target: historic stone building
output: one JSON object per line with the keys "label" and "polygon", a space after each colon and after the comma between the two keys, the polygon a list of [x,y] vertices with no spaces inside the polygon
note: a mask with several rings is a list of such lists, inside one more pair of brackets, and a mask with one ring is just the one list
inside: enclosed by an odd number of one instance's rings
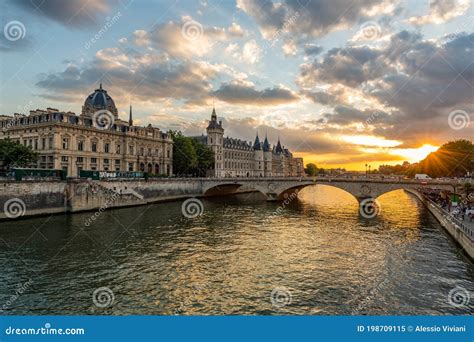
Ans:
{"label": "historic stone building", "polygon": [[0,115],[0,139],[8,138],[30,147],[40,154],[37,167],[42,168],[67,170],[68,176],[77,177],[80,170],[129,171],[143,171],[155,174],[161,174],[172,175],[172,159],[173,145],[172,138],[157,128],[151,126],[141,127],[133,125],[132,109],[130,105],[129,122],[119,119],[114,100],[101,86],[87,97],[82,108],[82,112],[79,116],[72,112],[62,112],[53,108],[30,111],[30,115],[16,114],[12,116]]}
{"label": "historic stone building", "polygon": [[221,121],[217,121],[217,116],[214,108],[207,129],[207,136],[196,137],[211,148],[214,153],[215,159],[215,166],[211,173],[216,177],[282,177],[303,176],[304,172],[303,159],[295,157],[288,149],[282,146],[279,139],[276,146],[271,146],[266,136],[262,143],[257,134],[254,143],[234,138],[224,137],[224,129]]}

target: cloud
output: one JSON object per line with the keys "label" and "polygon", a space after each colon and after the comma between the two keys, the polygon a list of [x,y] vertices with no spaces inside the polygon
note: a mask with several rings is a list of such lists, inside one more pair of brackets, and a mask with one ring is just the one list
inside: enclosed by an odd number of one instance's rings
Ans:
{"label": "cloud", "polygon": [[333,83],[337,82],[354,87],[360,85],[362,82],[382,76],[386,66],[385,62],[380,58],[381,54],[379,50],[367,46],[357,47],[335,48],[327,52],[323,57],[322,61],[314,60],[312,63],[302,64],[300,75],[297,81],[302,87],[309,87],[315,83],[315,81]]}
{"label": "cloud", "polygon": [[42,16],[68,27],[79,28],[86,28],[91,26],[95,26],[99,23],[105,21],[104,17],[118,2],[114,0],[96,0],[92,1],[88,0],[76,0],[72,1],[56,0],[10,0],[10,4],[38,16]]}
{"label": "cloud", "polygon": [[422,16],[418,16],[409,18],[408,21],[413,24],[419,26],[430,24],[441,24],[449,21],[457,17],[462,15],[467,12],[471,5],[471,0],[431,0],[429,14]]}
{"label": "cloud", "polygon": [[244,45],[242,53],[242,59],[246,62],[250,64],[254,64],[258,62],[260,60],[262,52],[261,48],[258,45],[255,40],[251,40]]}
{"label": "cloud", "polygon": [[281,87],[268,88],[261,90],[256,90],[252,84],[241,82],[223,83],[219,89],[214,92],[214,95],[220,100],[233,104],[243,104],[259,106],[268,106],[277,105],[294,102],[300,99],[298,95],[288,89]]}
{"label": "cloud", "polygon": [[231,25],[228,29],[228,32],[230,36],[235,37],[241,37],[245,36],[246,33],[245,32],[240,25],[234,22],[233,21]]}
{"label": "cloud", "polygon": [[[298,82],[304,94],[315,102],[334,107],[325,116],[330,124],[352,129],[358,126],[389,139],[401,139],[409,145],[435,140],[439,141],[456,138],[456,132],[449,127],[447,118],[450,112],[457,109],[472,112],[472,88],[474,84],[474,66],[472,62],[474,51],[474,34],[465,33],[452,36],[450,39],[432,40],[425,40],[417,33],[403,31],[392,35],[385,46],[377,48],[363,46],[338,48],[329,51],[319,60],[302,65]],[[473,131],[471,126],[466,129]]]}
{"label": "cloud", "polygon": [[305,44],[304,47],[304,51],[307,56],[315,56],[320,54],[323,50],[322,46],[313,44]]}
{"label": "cloud", "polygon": [[101,80],[116,98],[132,99],[143,101],[156,101],[170,98],[191,103],[197,103],[207,99],[212,88],[210,81],[218,73],[218,69],[210,64],[202,62],[192,62],[170,63],[164,55],[147,53],[141,54],[125,54],[117,48],[110,48],[99,51],[93,61],[83,66],[69,65],[63,72],[43,74],[36,85],[46,91],[46,95],[54,93],[72,94],[76,93],[85,94],[95,87]]}
{"label": "cloud", "polygon": [[[346,0],[287,0],[282,2],[270,1],[248,0],[237,0],[237,7],[246,13],[255,20],[258,25],[263,36],[268,39],[275,36],[276,33],[283,32],[296,33],[316,37],[320,37],[332,31],[344,29],[348,28],[362,20],[381,14],[386,14],[394,9],[393,2],[386,0],[381,3],[379,0],[361,0],[354,2],[349,2]],[[291,20],[297,16],[298,20]]]}

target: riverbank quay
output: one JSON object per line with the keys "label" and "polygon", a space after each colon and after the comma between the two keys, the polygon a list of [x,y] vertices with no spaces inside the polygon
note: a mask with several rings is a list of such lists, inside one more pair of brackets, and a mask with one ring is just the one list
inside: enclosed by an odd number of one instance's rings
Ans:
{"label": "riverbank quay", "polygon": [[[159,178],[146,180],[128,180],[124,181],[116,180],[93,181],[85,179],[69,179],[65,181],[49,180],[41,181],[29,180],[0,182],[0,220],[7,220],[55,214],[60,214],[99,210],[103,208],[118,208],[145,205],[152,203],[163,202],[186,199],[192,197],[204,197],[202,187],[198,180],[190,178],[179,178],[163,179]],[[220,193],[221,195],[254,192],[254,189],[243,186]],[[210,193],[205,196],[211,196],[214,194]]]}
{"label": "riverbank quay", "polygon": [[465,221],[461,221],[456,218],[431,200],[418,191],[411,189],[404,189],[409,193],[415,196],[420,200],[439,222],[441,225],[449,234],[462,248],[470,258],[474,262],[474,223]]}

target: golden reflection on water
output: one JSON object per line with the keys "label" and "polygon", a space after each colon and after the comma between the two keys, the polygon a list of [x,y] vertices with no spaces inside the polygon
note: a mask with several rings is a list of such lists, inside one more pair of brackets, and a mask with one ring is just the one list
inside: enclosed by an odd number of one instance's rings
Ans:
{"label": "golden reflection on water", "polygon": [[[48,266],[41,274],[34,274],[36,294],[48,302],[47,310],[38,299],[21,296],[13,313],[84,314],[170,314],[191,315],[216,314],[421,314],[472,313],[474,308],[456,309],[447,304],[446,295],[455,283],[471,289],[474,285],[474,267],[455,252],[456,248],[418,201],[399,189],[379,197],[381,212],[375,219],[366,219],[360,216],[357,200],[344,191],[328,186],[317,185],[301,190],[298,197],[281,211],[281,203],[267,202],[256,194],[203,199],[204,213],[195,219],[185,219],[181,213],[181,201],[140,207],[104,211],[90,227],[84,227],[84,222],[92,213],[52,217],[41,231],[47,239],[34,238],[29,241],[20,261],[12,263],[9,255],[0,253],[0,260],[9,260],[9,265],[0,277],[0,293],[10,293],[24,277],[31,277],[28,270]],[[0,230],[0,238],[18,249],[30,234],[32,225],[40,226],[40,218],[18,222],[9,229]],[[100,286],[107,286],[114,291],[116,303],[105,311],[91,310],[90,294]],[[288,303],[280,307],[272,302],[272,291],[283,288],[288,291]],[[65,306],[63,298],[70,298],[71,303]]]}

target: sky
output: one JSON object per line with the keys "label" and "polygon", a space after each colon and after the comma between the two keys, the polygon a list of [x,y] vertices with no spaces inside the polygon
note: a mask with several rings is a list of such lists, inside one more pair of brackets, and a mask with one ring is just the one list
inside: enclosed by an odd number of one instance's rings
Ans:
{"label": "sky", "polygon": [[203,135],[214,106],[228,136],[249,140],[267,135],[273,145],[278,139],[297,156],[324,168],[344,167],[353,170],[364,170],[366,165],[393,164],[418,161],[447,141],[462,138],[471,140],[474,132],[474,5],[468,0],[391,1],[383,0],[283,0],[279,1],[247,0],[154,1],[150,0],[5,0],[0,3],[0,16],[3,33],[0,37],[0,114],[27,113],[31,110],[51,107],[80,114],[85,98],[102,84],[115,101],[121,118],[127,120],[129,104],[133,104],[134,124],[151,124],[164,130],[179,129],[187,135]]}

